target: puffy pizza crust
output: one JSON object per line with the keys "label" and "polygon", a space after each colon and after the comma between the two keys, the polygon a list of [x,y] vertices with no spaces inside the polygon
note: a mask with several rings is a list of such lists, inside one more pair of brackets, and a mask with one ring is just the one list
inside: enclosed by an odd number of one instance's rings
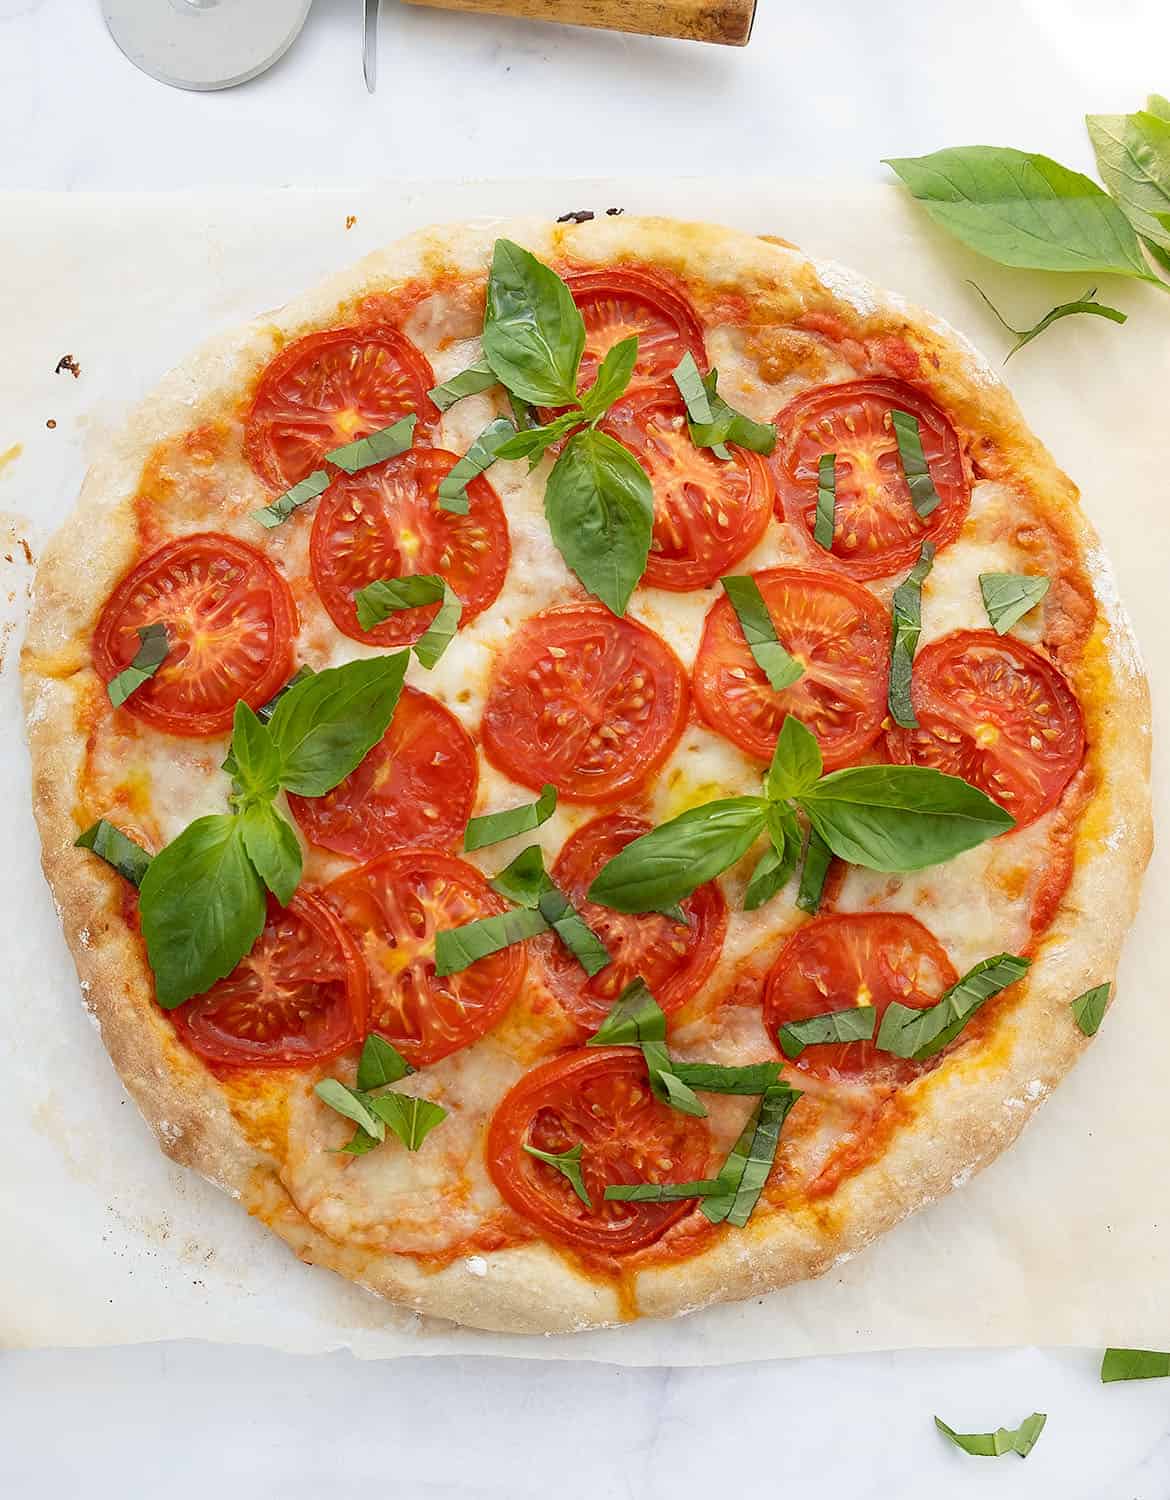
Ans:
{"label": "puffy pizza crust", "polygon": [[[564,1332],[613,1323],[631,1314],[670,1315],[720,1300],[748,1297],[823,1272],[912,1212],[960,1184],[1004,1150],[1088,1043],[1068,1016],[1071,996],[1114,975],[1123,937],[1132,919],[1152,840],[1148,785],[1150,717],[1146,680],[1105,560],[1072,485],[1028,430],[1010,394],[971,346],[946,325],[832,264],[811,261],[790,246],[706,225],[624,217],[553,227],[537,221],[436,228],[379,251],[279,312],[208,345],[162,382],[86,476],[76,511],[44,552],[23,659],[34,800],[46,871],[89,1006],[122,1078],[167,1153],[240,1198],[306,1261],[329,1267],[400,1304],[476,1327],[515,1332]],[[155,1005],[142,953],[123,916],[123,883],[96,860],[77,857],[76,791],[86,745],[77,730],[79,703],[97,687],[87,646],[98,611],[139,546],[134,497],[142,468],[157,444],[233,408],[283,341],[336,319],[367,295],[484,272],[500,233],[554,262],[657,264],[750,311],[744,335],[761,365],[821,380],[834,374],[800,336],[778,328],[811,314],[876,347],[888,338],[918,354],[913,382],[929,390],[967,434],[981,473],[1023,495],[1091,577],[1098,610],[1084,652],[1066,669],[1083,705],[1090,748],[1084,774],[1089,798],[1076,829],[1072,877],[1027,977],[982,1042],[963,1048],[904,1092],[905,1108],[884,1152],[815,1207],[755,1217],[744,1230],[723,1232],[692,1258],[628,1272],[620,1288],[538,1242],[467,1257],[434,1271],[409,1257],[327,1237],[297,1209],[277,1174],[276,1144],[238,1126],[220,1083],[177,1040]],[[752,411],[752,391],[746,387],[731,397]]]}

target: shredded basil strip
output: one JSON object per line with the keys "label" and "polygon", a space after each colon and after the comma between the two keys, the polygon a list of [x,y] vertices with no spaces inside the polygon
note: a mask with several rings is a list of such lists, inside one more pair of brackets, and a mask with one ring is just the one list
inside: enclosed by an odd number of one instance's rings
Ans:
{"label": "shredded basil strip", "polygon": [[822,837],[814,828],[810,828],[805,845],[804,858],[796,901],[798,908],[813,915],[819,911],[824,885],[833,856],[832,851]]}
{"label": "shredded basil strip", "polygon": [[436,574],[419,574],[400,578],[376,580],[356,591],[353,597],[359,626],[367,632],[384,621],[393,613],[438,602],[443,598],[445,585],[443,578]]}
{"label": "shredded basil strip", "polygon": [[781,1049],[790,1060],[797,1060],[807,1046],[829,1043],[844,1043],[872,1039],[876,1024],[876,1009],[871,1005],[848,1007],[784,1024],[779,1028],[778,1035]]}
{"label": "shredded basil strip", "polygon": [[666,1022],[665,1015],[643,979],[637,976],[620,994],[596,1033],[585,1042],[587,1046],[641,1045],[648,1042],[665,1042]]}
{"label": "shredded basil strip", "polygon": [[443,479],[438,488],[439,509],[462,515],[468,515],[470,504],[465,487],[471,480],[479,476],[496,461],[497,451],[505,442],[516,436],[516,429],[510,420],[502,417],[495,419],[482,430],[466,453]]}
{"label": "shredded basil strip", "polygon": [[[710,428],[714,421],[710,396],[693,354],[688,350],[679,364],[672,372],[672,378],[685,404],[693,441],[693,431],[695,427]],[[732,455],[723,442],[715,441],[710,444],[712,450],[720,459],[729,460]]]}
{"label": "shredded basil strip", "polygon": [[[688,428],[692,442],[697,446],[711,448],[718,458],[729,460],[732,456],[725,444],[730,442],[759,454],[768,455],[773,451],[776,441],[776,428],[774,424],[757,422],[729,406],[717,392],[718,372],[714,368],[700,379],[711,416],[709,421],[699,421],[692,415],[688,402]],[[688,374],[684,373],[683,379],[689,384]],[[685,367],[689,355],[680,363]],[[680,393],[686,394],[680,384]]]}
{"label": "shredded basil strip", "polygon": [[959,1434],[938,1417],[934,1416],[935,1426],[957,1446],[970,1455],[979,1456],[1002,1456],[1008,1453],[1015,1453],[1023,1459],[1031,1452],[1045,1425],[1047,1418],[1045,1413],[1033,1413],[1015,1429],[999,1428],[995,1432],[976,1434]]}
{"label": "shredded basil strip", "polygon": [[91,850],[134,886],[138,888],[153,858],[149,853],[115,826],[103,818],[96,821],[76,838],[74,846]]}
{"label": "shredded basil strip", "polygon": [[445,411],[457,402],[470,395],[476,394],[499,384],[498,378],[491,369],[484,357],[451,378],[428,391],[429,398],[440,411]]}
{"label": "shredded basil strip", "polygon": [[537,909],[540,895],[552,884],[544,869],[543,853],[539,845],[533,844],[526,847],[503,869],[489,879],[489,885],[512,903]]}
{"label": "shredded basil strip", "polygon": [[746,1225],[772,1170],[781,1129],[790,1110],[802,1094],[784,1084],[776,1083],[765,1090],[756,1109],[718,1174],[721,1192],[703,1197],[700,1207],[705,1217],[714,1225],[726,1221],[738,1227]]}
{"label": "shredded basil strip", "polygon": [[815,542],[826,551],[832,551],[835,532],[836,504],[836,454],[825,453],[820,456],[818,463],[818,486],[814,536]]}
{"label": "shredded basil strip", "polygon": [[418,660],[425,669],[430,670],[436,666],[456,633],[462,613],[462,601],[444,581],[443,590],[443,601],[430,626],[423,636],[415,643],[413,649]]}
{"label": "shredded basil strip", "polygon": [[266,703],[256,710],[256,716],[265,724],[269,723],[278,704],[284,694],[314,674],[313,669],[306,664],[301,666],[293,676]]}
{"label": "shredded basil strip", "polygon": [[331,476],[326,470],[318,469],[294,486],[287,490],[268,505],[251,513],[251,518],[267,529],[272,529],[286,521],[294,510],[318,497],[331,484]]}
{"label": "shredded basil strip", "polygon": [[678,1075],[665,1043],[651,1041],[643,1044],[641,1049],[647,1070],[649,1084],[655,1097],[675,1110],[694,1117],[706,1117],[707,1111],[694,1092]]}
{"label": "shredded basil strip", "polygon": [[418,414],[411,413],[393,424],[354,441],[326,452],[325,459],[351,474],[405,452],[412,446]]}
{"label": "shredded basil strip", "polygon": [[670,1066],[674,1076],[691,1088],[704,1092],[738,1095],[760,1095],[778,1080],[781,1064],[772,1062],[734,1066],[673,1060]]}
{"label": "shredded basil strip", "polygon": [[607,1201],[645,1202],[667,1202],[698,1198],[724,1192],[725,1184],[718,1179],[703,1179],[680,1183],[662,1183],[614,1184],[606,1187],[605,1196]]}
{"label": "shredded basil strip", "polygon": [[366,1037],[359,1060],[356,1081],[358,1090],[367,1092],[399,1081],[415,1071],[414,1067],[402,1056],[394,1046],[376,1033],[371,1032]]}
{"label": "shredded basil strip", "polygon": [[107,683],[108,699],[115,708],[120,706],[154,674],[169,654],[169,639],[165,624],[157,622],[136,628],[141,643],[131,663]]}
{"label": "shredded basil strip", "polygon": [[1088,990],[1074,999],[1070,1006],[1075,1022],[1086,1037],[1095,1035],[1100,1026],[1108,1005],[1111,986],[1107,981]]}
{"label": "shredded basil strip", "polygon": [[551,817],[557,807],[557,792],[553,785],[544,783],[537,801],[470,819],[465,830],[463,845],[465,851],[470,852],[536,829]]}
{"label": "shredded basil strip", "polygon": [[456,928],[440,931],[435,938],[435,973],[438,978],[463,970],[482,958],[548,930],[548,923],[539,911],[522,907],[511,911],[475,920]]}
{"label": "shredded basil strip", "polygon": [[567,1178],[579,1198],[587,1207],[592,1208],[593,1204],[584,1183],[581,1165],[583,1145],[580,1141],[570,1150],[560,1153],[548,1153],[525,1142],[522,1146],[525,1152],[554,1168]]}
{"label": "shredded basil strip", "polygon": [[903,472],[910,490],[912,502],[919,517],[925,520],[940,503],[940,498],[935,488],[924,453],[919,423],[913,415],[894,408],[890,414],[895,433]]}
{"label": "shredded basil strip", "polygon": [[922,587],[933,566],[935,548],[931,541],[923,541],[917,561],[905,579],[895,590],[892,597],[892,622],[893,632],[888,689],[888,708],[895,722],[904,727],[918,728],[911,697],[913,659],[920,639],[922,622],[921,609]]}
{"label": "shredded basil strip", "polygon": [[1170,1377],[1170,1352],[1110,1347],[1105,1350],[1100,1371],[1101,1383]]}
{"label": "shredded basil strip", "polygon": [[764,672],[773,690],[780,692],[803,676],[804,669],[786,650],[779,640],[771,617],[756,580],[749,575],[723,577],[721,581],[730,600],[754,660]]}
{"label": "shredded basil strip", "polygon": [[591,978],[611,962],[611,955],[600,938],[591,929],[558,888],[551,884],[538,898],[538,911]]}
{"label": "shredded basil strip", "polygon": [[979,575],[979,584],[989,621],[998,635],[1002,635],[1042,601],[1050,589],[1050,579],[1043,575],[1027,575],[987,573]]}
{"label": "shredded basil strip", "polygon": [[1003,953],[977,963],[932,1006],[919,1010],[894,1001],[886,1008],[876,1040],[876,1047],[900,1057],[921,1061],[936,1055],[954,1039],[986,1001],[1020,979],[1030,967],[1030,959]]}

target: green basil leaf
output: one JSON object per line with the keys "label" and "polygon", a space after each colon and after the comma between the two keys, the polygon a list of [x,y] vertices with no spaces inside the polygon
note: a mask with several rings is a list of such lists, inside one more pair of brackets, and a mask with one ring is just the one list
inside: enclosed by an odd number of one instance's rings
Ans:
{"label": "green basil leaf", "polygon": [[1144,261],[1134,232],[1121,210],[1094,181],[1042,155],[998,147],[974,146],[945,149],[923,157],[885,160],[938,223],[972,249],[1002,264],[1026,269],[1111,273],[1158,282]]}
{"label": "green basil leaf", "polygon": [[496,458],[506,460],[529,459],[530,471],[550,447],[559,441],[574,428],[580,426],[584,420],[584,413],[575,408],[544,425],[537,425],[518,431],[515,436],[505,440],[496,451]]}
{"label": "green basil leaf", "polygon": [[407,1150],[413,1152],[418,1150],[429,1133],[447,1117],[446,1109],[428,1099],[386,1091],[370,1099],[370,1108],[376,1117],[393,1131]]}
{"label": "green basil leaf", "polygon": [[264,927],[266,912],[265,885],[247,855],[241,818],[223,814],[200,817],[154,857],[139,886],[141,925],[160,1007],[171,1010],[228,975],[253,945]]}
{"label": "green basil leaf", "polygon": [[584,1183],[581,1165],[583,1145],[580,1141],[569,1150],[561,1153],[551,1153],[543,1151],[525,1142],[523,1146],[524,1151],[554,1168],[567,1178],[579,1198],[587,1207],[592,1208],[593,1204]]}
{"label": "green basil leaf", "polygon": [[438,491],[438,508],[461,515],[468,515],[470,504],[466,491],[467,483],[480,475],[494,463],[505,442],[516,436],[516,428],[507,418],[500,417],[493,420],[482,430],[466,453],[440,483]]}
{"label": "green basil leaf", "polygon": [[412,447],[418,417],[412,412],[393,424],[354,441],[326,452],[325,459],[351,474],[401,454]]}
{"label": "green basil leaf", "polygon": [[563,944],[579,962],[587,974],[592,977],[611,962],[611,956],[604,944],[572,906],[562,892],[550,883],[550,888],[542,892],[538,899],[538,910]]}
{"label": "green basil leaf", "polygon": [[[715,419],[707,386],[692,353],[688,350],[679,364],[672,372],[672,377],[686,406],[689,428],[693,442],[698,442],[694,435],[696,429],[713,434]],[[708,444],[720,460],[730,460],[732,456],[723,441],[717,439]]]}
{"label": "green basil leaf", "polygon": [[548,930],[548,924],[539,911],[520,908],[511,911],[478,919],[458,927],[437,932],[435,940],[435,973],[438,978],[463,970],[482,958]]}
{"label": "green basil leaf", "polygon": [[630,843],[602,868],[588,890],[589,899],[622,912],[655,911],[684,899],[740,859],[765,830],[767,802],[757,797],[739,797],[711,802],[689,810]]}
{"label": "green basil leaf", "polygon": [[771,763],[765,779],[765,793],[770,800],[779,801],[798,796],[817,782],[823,771],[823,759],[815,736],[802,721],[789,713],[783,721]]}
{"label": "green basil leaf", "polygon": [[934,485],[924,453],[919,423],[912,414],[893,409],[890,414],[896,437],[901,465],[908,485],[915,510],[920,518],[925,519],[934,511],[941,500]]}
{"label": "green basil leaf", "polygon": [[241,833],[248,857],[267,887],[282,906],[287,906],[299,884],[302,872],[302,850],[293,827],[269,802],[258,802],[245,807],[240,815]]}
{"label": "green basil leaf", "polygon": [[314,674],[312,668],[305,664],[300,667],[284,686],[279,689],[269,701],[256,710],[257,717],[265,724],[270,723],[273,714],[278,703],[287,692]]}
{"label": "green basil leaf", "polygon": [[876,1025],[876,1009],[871,1005],[855,1006],[820,1014],[780,1026],[778,1033],[781,1049],[790,1060],[796,1060],[807,1046],[829,1043],[843,1043],[872,1039]]}
{"label": "green basil leaf", "polygon": [[818,489],[814,533],[814,541],[826,551],[831,551],[834,542],[836,518],[836,454],[823,453],[818,460]]}
{"label": "green basil leaf", "polygon": [[979,583],[988,618],[997,633],[1002,635],[1043,600],[1050,588],[1050,579],[1043,575],[1028,575],[988,573],[979,575]]}
{"label": "green basil leaf", "polygon": [[401,1055],[395,1047],[375,1032],[371,1032],[366,1037],[359,1060],[356,1080],[358,1090],[365,1092],[397,1082],[415,1071],[414,1067]]}
{"label": "green basil leaf", "polygon": [[1030,960],[1010,954],[1002,953],[976,964],[931,1006],[919,1010],[893,1001],[884,1012],[876,1041],[876,1047],[897,1056],[922,1061],[938,1054],[955,1038],[986,1001],[1020,979],[1030,967]]}
{"label": "green basil leaf", "polygon": [[415,656],[425,669],[432,670],[441,658],[454,637],[462,615],[462,602],[446,582],[443,591],[443,602],[426,632],[413,646]]}
{"label": "green basil leaf", "polygon": [[553,467],[545,491],[545,513],[554,541],[563,558],[587,590],[601,600],[616,615],[623,616],[631,594],[645,570],[653,527],[653,494],[649,478],[632,453],[606,432],[587,428],[571,437]]}
{"label": "green basil leaf", "polygon": [[578,369],[586,341],[583,319],[564,281],[528,251],[506,239],[496,240],[487,289],[483,335],[484,356],[501,382],[520,398],[538,406],[559,406],[576,401]]}
{"label": "green basil leaf", "polygon": [[827,775],[798,798],[816,831],[835,854],[848,862],[888,873],[908,872],[941,863],[1015,826],[1015,820],[1001,807],[965,781],[925,767],[885,765],[851,767]]}
{"label": "green basil leaf", "polygon": [[1101,1383],[1170,1377],[1170,1352],[1112,1347],[1105,1350],[1100,1371]]}
{"label": "green basil leaf", "polygon": [[157,622],[136,628],[141,643],[131,663],[107,683],[107,693],[111,704],[116,708],[120,706],[155,673],[169,653],[169,641],[166,625]]}
{"label": "green basil leaf", "polygon": [[654,1183],[614,1184],[607,1186],[604,1197],[608,1201],[645,1202],[671,1202],[725,1193],[725,1185],[720,1179],[704,1179],[687,1182],[658,1184]]}
{"label": "green basil leaf", "polygon": [[526,847],[502,870],[489,879],[489,883],[497,892],[516,904],[536,910],[541,894],[554,887],[544,868],[543,853],[539,845],[534,844]]}
{"label": "green basil leaf", "polygon": [[771,687],[778,692],[791,685],[803,675],[804,669],[787,651],[779,640],[771,617],[756,580],[749,575],[723,577],[721,581],[730,600],[753,658],[766,676]]}
{"label": "green basil leaf", "polygon": [[1068,316],[1080,314],[1097,315],[1118,323],[1126,323],[1127,315],[1114,308],[1096,301],[1096,288],[1090,288],[1082,299],[1063,303],[1053,308],[1029,329],[1019,330],[1010,325],[982,289],[973,281],[968,284],[974,288],[1000,323],[1016,340],[1005,357],[1005,364],[1022,348],[1039,336],[1056,322]]}
{"label": "green basil leaf", "polygon": [[819,912],[825,881],[833,856],[832,851],[815,829],[810,827],[805,844],[804,857],[796,902],[798,908],[815,916]]}
{"label": "green basil leaf", "polygon": [[700,1206],[703,1214],[713,1225],[726,1221],[738,1227],[746,1225],[772,1170],[780,1133],[788,1112],[802,1095],[781,1082],[765,1088],[760,1102],[718,1174],[721,1191],[703,1198]]}
{"label": "green basil leaf", "polygon": [[729,442],[763,455],[771,454],[776,444],[776,428],[774,424],[757,422],[731,408],[717,393],[718,372],[714,369],[701,378],[711,414],[710,422],[688,420],[688,426],[692,442],[697,446],[712,448],[718,458],[730,459],[731,455],[725,445]]}
{"label": "green basil leaf", "polygon": [[674,1065],[664,1042],[650,1041],[644,1043],[641,1048],[646,1066],[651,1092],[659,1101],[680,1112],[694,1117],[705,1118],[708,1112],[690,1087],[677,1076]]}
{"label": "green basil leaf", "polygon": [[507,395],[514,422],[519,433],[541,426],[539,419],[532,406],[509,391]]}
{"label": "green basil leaf", "polygon": [[354,1134],[348,1142],[338,1149],[338,1154],[363,1155],[376,1148],[381,1142],[378,1138],[371,1136],[359,1126],[355,1130]]}
{"label": "green basil leaf", "polygon": [[1047,1419],[1045,1413],[1034,1413],[1021,1423],[1017,1429],[1000,1428],[993,1433],[973,1434],[959,1434],[935,1415],[935,1426],[957,1446],[970,1455],[979,1456],[1001,1456],[1008,1453],[1015,1453],[1023,1459],[1031,1452],[1043,1429]]}
{"label": "green basil leaf", "polygon": [[1133,227],[1143,238],[1164,250],[1170,250],[1170,230],[1163,216],[1170,212],[1170,121],[1148,110],[1129,115],[1088,115],[1086,122],[1102,181]]}
{"label": "green basil leaf", "polygon": [[221,768],[233,778],[238,791],[234,800],[243,806],[256,801],[269,802],[276,796],[280,784],[281,758],[268,727],[244,701],[240,700],[236,705],[233,718],[233,730],[228,754]]}
{"label": "green basil leaf", "polygon": [[440,411],[444,412],[457,402],[470,395],[479,393],[498,384],[498,379],[485,359],[481,359],[441,384],[427,391],[429,398]]}
{"label": "green basil leaf", "polygon": [[774,804],[768,810],[767,818],[771,844],[759,860],[750,878],[744,894],[743,910],[755,910],[779,893],[792,877],[800,851],[801,839],[795,816],[790,808]]}
{"label": "green basil leaf", "polygon": [[333,1078],[325,1078],[315,1085],[314,1092],[327,1106],[358,1125],[360,1129],[377,1142],[384,1138],[384,1124],[373,1112],[370,1097],[363,1091],[352,1089]]}
{"label": "green basil leaf", "polygon": [[739,1066],[725,1066],[717,1064],[684,1062],[673,1060],[670,1069],[676,1077],[691,1088],[705,1092],[738,1095],[758,1095],[777,1082],[781,1065],[775,1061]]}
{"label": "green basil leaf", "polygon": [[924,540],[920,549],[918,560],[905,579],[894,591],[892,598],[892,641],[888,688],[888,708],[895,722],[904,727],[918,728],[911,697],[913,661],[921,634],[921,602],[922,586],[932,567],[935,554],[934,544]]}
{"label": "green basil leaf", "polygon": [[151,863],[152,856],[115,826],[104,819],[98,820],[80,834],[74,842],[75,846],[91,850],[134,886],[139,886]]}
{"label": "green basil leaf", "polygon": [[285,790],[309,797],[323,796],[354,770],[386,732],[399,699],[408,657],[406,651],[358,660],[313,674],[281,696],[268,727],[281,757],[280,783]]}
{"label": "green basil leaf", "polygon": [[1147,112],[1165,121],[1170,121],[1170,101],[1166,97],[1155,94],[1150,94],[1147,100]]}
{"label": "green basil leaf", "polygon": [[666,1017],[644,981],[638,976],[625,988],[614,1003],[598,1030],[586,1042],[586,1046],[642,1045],[646,1043],[663,1043],[666,1035]]}
{"label": "green basil leaf", "polygon": [[439,574],[419,574],[400,578],[376,580],[356,591],[353,597],[360,629],[368,631],[384,621],[393,613],[438,602],[444,595],[444,580]]}
{"label": "green basil leaf", "polygon": [[590,421],[597,421],[627,389],[636,362],[638,351],[638,335],[631,335],[611,347],[604,356],[593,385],[580,396],[580,406]]}
{"label": "green basil leaf", "polygon": [[542,786],[539,798],[535,802],[469,819],[464,835],[463,848],[467,853],[536,829],[552,816],[557,807],[557,792],[554,786],[546,783]]}
{"label": "green basil leaf", "polygon": [[272,529],[280,525],[290,517],[293,511],[315,499],[328,488],[332,477],[326,470],[317,469],[297,484],[284,492],[268,505],[251,513],[251,518],[267,529]]}
{"label": "green basil leaf", "polygon": [[1075,1021],[1082,1033],[1090,1037],[1096,1034],[1108,1006],[1111,986],[1107,981],[1088,990],[1074,999],[1070,1006]]}

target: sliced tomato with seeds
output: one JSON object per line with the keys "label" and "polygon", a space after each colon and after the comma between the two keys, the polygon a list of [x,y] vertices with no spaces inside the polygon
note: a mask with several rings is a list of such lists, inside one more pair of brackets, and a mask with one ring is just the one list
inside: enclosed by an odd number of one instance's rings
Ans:
{"label": "sliced tomato with seeds", "polygon": [[[886,1008],[895,1001],[918,1010],[933,1005],[958,977],[944,949],[920,921],[899,912],[821,915],[798,929],[785,945],[768,974],[764,998],[764,1020],[774,1043],[779,1026],[862,1005],[874,1009],[876,1035]],[[824,1080],[904,1085],[931,1065],[879,1051],[871,1041],[811,1044],[789,1066]]]}
{"label": "sliced tomato with seeds", "polygon": [[1078,701],[1062,674],[1046,657],[1013,638],[988,631],[960,631],[922,647],[915,659],[911,694],[919,729],[888,728],[885,741],[892,761],[928,766],[976,785],[1015,817],[1017,828],[1026,826],[1054,806],[1083,761],[1086,743],[1083,719]]}
{"label": "sliced tomato with seeds", "polygon": [[869,591],[839,575],[779,568],[753,574],[769,611],[779,640],[805,670],[796,682],[777,693],[753,657],[729,598],[721,596],[708,612],[693,673],[693,688],[699,713],[712,728],[761,761],[771,758],[785,716],[794,714],[817,736],[827,772],[857,759],[878,736],[886,709],[890,628],[887,611]]}
{"label": "sliced tomato with seeds", "polygon": [[593,384],[601,361],[611,348],[633,334],[639,338],[638,353],[630,387],[667,379],[688,351],[692,354],[700,370],[707,371],[707,360],[701,324],[687,297],[666,279],[652,272],[631,267],[612,267],[569,274],[565,279],[585,324],[586,342],[580,366],[579,385],[583,390]]}
{"label": "sliced tomato with seeds", "polygon": [[[608,1185],[696,1181],[704,1177],[711,1148],[706,1122],[677,1112],[653,1098],[644,1060],[635,1048],[575,1050],[540,1066],[523,1076],[499,1104],[487,1132],[486,1155],[491,1176],[504,1199],[515,1211],[546,1234],[574,1248],[607,1255],[623,1255],[650,1244],[694,1207],[694,1201],[643,1203],[606,1201],[605,1189]],[[524,1150],[525,1144],[554,1155],[573,1149],[582,1144],[581,1171],[593,1207],[585,1205],[563,1173]]]}
{"label": "sliced tomato with seeds", "polygon": [[[778,439],[772,460],[781,513],[821,556],[829,556],[814,542],[820,457],[828,452],[836,455],[836,523],[831,554],[853,578],[882,578],[912,565],[925,539],[940,548],[958,536],[970,503],[970,481],[959,440],[949,419],[931,400],[910,386],[894,380],[866,379],[813,388],[794,400],[776,417]],[[918,421],[925,458],[940,503],[925,520],[916,513],[902,466],[891,411],[904,410]]]}
{"label": "sliced tomato with seeds", "polygon": [[467,485],[469,512],[462,516],[439,507],[438,486],[458,461],[455,455],[439,450],[416,448],[396,458],[335,481],[319,502],[311,533],[310,560],[314,584],[335,626],[350,638],[385,647],[408,646],[424,634],[440,608],[439,603],[398,611],[367,632],[359,626],[354,599],[356,592],[377,579],[438,573],[464,604],[461,623],[466,624],[495,601],[505,580],[510,560],[509,531],[499,499],[486,480],[478,476]]}
{"label": "sliced tomato with seeds", "polygon": [[419,416],[416,440],[439,418],[427,392],[435,383],[429,362],[409,340],[393,327],[372,325],[344,327],[310,334],[290,344],[266,367],[259,380],[246,423],[245,453],[256,474],[281,491],[295,484],[321,465],[327,452],[390,425],[412,412]]}
{"label": "sliced tomato with seeds", "polygon": [[591,978],[553,934],[536,939],[532,949],[542,957],[550,986],[568,1013],[583,1026],[595,1031],[624,988],[636,977],[643,978],[665,1013],[675,1011],[699,990],[717,964],[727,926],[727,906],[716,883],[702,885],[681,903],[688,926],[656,913],[626,915],[586,900],[587,889],[600,869],[635,839],[651,831],[652,824],[626,812],[615,812],[590,821],[567,840],[552,869],[552,878],[608,949],[612,961]]}
{"label": "sliced tomato with seeds", "polygon": [[653,537],[643,583],[680,592],[711,585],[755,547],[763,535],[772,514],[773,486],[766,464],[756,454],[732,446],[730,461],[717,458],[710,449],[695,446],[688,433],[685,408],[676,390],[660,387],[619,403],[608,415],[603,426],[634,454],[651,479],[654,501]]}
{"label": "sliced tomato with seeds", "polygon": [[478,764],[474,744],[456,717],[433,697],[407,685],[402,694],[387,732],[355,769],[324,797],[287,796],[290,808],[304,835],[314,844],[362,861],[386,851],[409,846],[451,847],[460,839],[474,805],[478,776]]}
{"label": "sliced tomato with seeds", "polygon": [[122,710],[170,734],[197,738],[221,733],[231,728],[236,701],[243,700],[254,708],[263,705],[292,674],[292,640],[298,627],[296,608],[287,582],[259,552],[228,535],[200,532],[171,541],[146,557],[122,579],[103,608],[94,636],[93,657],[96,672],[107,683],[131,663],[141,644],[138,627],[158,622],[166,626],[169,653],[159,668],[122,705]]}
{"label": "sliced tomato with seeds", "polygon": [[459,972],[441,978],[435,974],[435,933],[505,911],[508,907],[473,866],[435,849],[409,849],[386,854],[332,882],[327,892],[362,951],[370,977],[370,1025],[418,1068],[434,1062],[478,1039],[499,1020],[517,993],[527,966],[523,945],[517,943],[481,959]]}
{"label": "sliced tomato with seeds", "polygon": [[317,894],[302,888],[285,909],[270,898],[266,925],[253,948],[229,976],[169,1014],[185,1045],[206,1061],[216,1065],[267,1068],[305,1066],[328,1059],[358,1042],[365,1033],[367,1004],[366,972],[354,942],[337,917]]}
{"label": "sliced tomato with seeds", "polygon": [[536,789],[551,781],[565,800],[588,803],[608,802],[635,790],[667,759],[679,737],[688,711],[685,674],[673,652],[657,635],[628,618],[617,618],[601,605],[575,604],[554,608],[529,618],[515,633],[492,675],[481,726],[484,750],[491,762],[521,784]]}

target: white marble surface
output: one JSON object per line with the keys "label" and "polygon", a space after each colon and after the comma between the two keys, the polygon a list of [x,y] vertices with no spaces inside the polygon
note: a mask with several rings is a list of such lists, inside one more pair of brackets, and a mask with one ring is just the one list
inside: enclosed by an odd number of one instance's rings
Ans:
{"label": "white marble surface", "polygon": [[[878,177],[878,158],[980,139],[1033,147],[1088,168],[1082,113],[1133,108],[1149,89],[1169,92],[1170,22],[1164,0],[941,0],[761,0],[754,41],[743,53],[412,10],[388,3],[381,30],[381,90],[370,100],[360,84],[358,0],[317,0],[303,37],[270,75],[224,95],[172,92],[132,71],[104,34],[96,0],[0,0],[0,189],[365,183],[404,174],[767,171],[786,178]],[[1081,1500],[1165,1500],[1170,1493],[1170,1382],[1101,1388],[1095,1352],[921,1353],[679,1371],[465,1359],[362,1365],[345,1355],[298,1359],[255,1350],[176,1344],[118,1350],[0,1355],[0,1494],[51,1491],[73,1496],[251,1494],[311,1497],[348,1484],[437,1500],[484,1496],[633,1497],[642,1500],[729,1483],[745,1498],[801,1491],[838,1500],[987,1496]],[[1014,1423],[1035,1408],[1049,1411],[1049,1426],[1028,1462],[966,1459],[933,1432],[932,1412],[968,1429]]]}

